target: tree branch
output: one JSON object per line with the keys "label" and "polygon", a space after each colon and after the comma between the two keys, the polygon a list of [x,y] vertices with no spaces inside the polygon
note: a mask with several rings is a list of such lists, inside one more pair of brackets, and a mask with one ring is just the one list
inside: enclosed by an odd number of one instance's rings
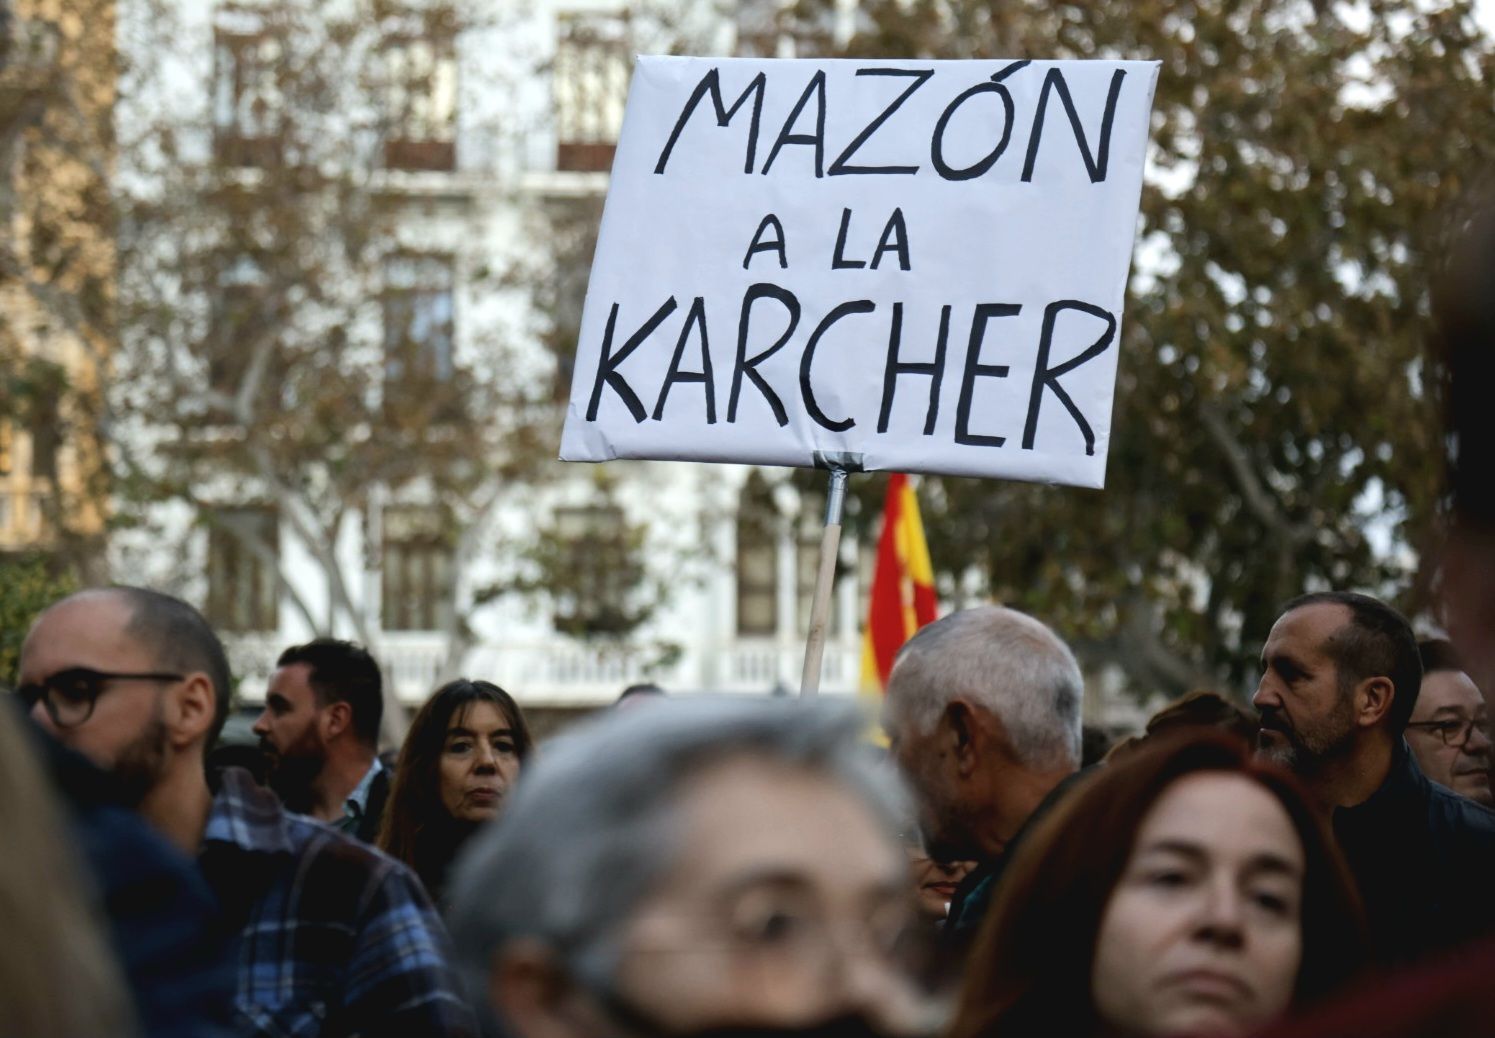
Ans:
{"label": "tree branch", "polygon": [[244,522],[228,518],[218,509],[187,492],[183,495],[194,505],[201,520],[209,526],[215,526],[234,535],[241,545],[248,549],[255,558],[275,574],[278,592],[288,595],[294,607],[314,632],[318,627],[308,604],[297,588],[286,577],[280,556],[260,537],[254,534]]}
{"label": "tree branch", "polygon": [[1285,518],[1281,507],[1257,473],[1247,451],[1229,428],[1223,415],[1215,405],[1204,402],[1198,409],[1200,420],[1210,439],[1221,452],[1249,510],[1265,526],[1293,548],[1309,542],[1313,535],[1313,527],[1308,523],[1294,524]]}

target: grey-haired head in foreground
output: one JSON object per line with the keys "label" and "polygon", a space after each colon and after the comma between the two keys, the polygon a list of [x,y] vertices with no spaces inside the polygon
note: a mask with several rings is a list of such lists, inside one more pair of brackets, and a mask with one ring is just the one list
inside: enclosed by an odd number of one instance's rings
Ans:
{"label": "grey-haired head in foreground", "polygon": [[897,776],[876,750],[860,740],[865,723],[853,704],[692,696],[663,702],[648,710],[609,712],[546,744],[524,776],[502,819],[472,840],[455,867],[449,920],[460,964],[475,1001],[484,1002],[493,954],[508,942],[528,938],[551,948],[574,976],[605,989],[617,962],[617,940],[635,911],[677,860],[680,830],[674,807],[696,773],[728,758],[747,756],[823,774],[861,798],[892,837],[909,808]]}

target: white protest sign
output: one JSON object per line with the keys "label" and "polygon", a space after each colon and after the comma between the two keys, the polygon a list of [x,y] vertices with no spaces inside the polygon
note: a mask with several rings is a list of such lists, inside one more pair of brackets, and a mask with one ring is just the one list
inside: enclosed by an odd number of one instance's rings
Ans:
{"label": "white protest sign", "polygon": [[1117,61],[830,61],[640,57],[633,77],[585,306],[560,457],[566,460],[673,459],[809,466],[819,451],[857,453],[866,469],[1001,477],[1099,487],[1104,481],[1123,302],[1136,224],[1157,63]]}

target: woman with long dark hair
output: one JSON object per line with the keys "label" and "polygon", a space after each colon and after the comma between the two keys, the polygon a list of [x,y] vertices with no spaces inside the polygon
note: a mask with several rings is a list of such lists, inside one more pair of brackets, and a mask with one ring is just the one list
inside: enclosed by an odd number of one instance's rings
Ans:
{"label": "woman with long dark hair", "polygon": [[1354,976],[1365,962],[1364,922],[1349,874],[1326,828],[1288,773],[1255,759],[1243,741],[1210,733],[1164,738],[1102,768],[1069,796],[1020,849],[974,945],[951,1038],[1117,1035],[1132,1038],[1244,1034],[1324,996]]}
{"label": "woman with long dark hair", "polygon": [[441,903],[448,869],[463,844],[482,823],[496,816],[532,749],[532,740],[520,707],[506,691],[488,681],[457,679],[436,690],[417,713],[399,754],[391,791],[377,843],[380,848],[413,868],[436,903]]}

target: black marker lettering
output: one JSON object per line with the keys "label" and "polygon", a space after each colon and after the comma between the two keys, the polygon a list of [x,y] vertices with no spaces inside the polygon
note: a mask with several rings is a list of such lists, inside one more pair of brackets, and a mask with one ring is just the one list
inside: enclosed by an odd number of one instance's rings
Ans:
{"label": "black marker lettering", "polygon": [[857,269],[866,267],[866,261],[858,260],[845,260],[844,253],[850,223],[852,215],[852,210],[844,207],[833,256],[832,269]]}
{"label": "black marker lettering", "polygon": [[611,351],[620,304],[614,303],[610,311],[593,389],[587,411],[586,421],[596,421],[604,384],[610,386],[623,402],[637,422],[641,422],[648,416],[638,398],[626,381],[616,370],[678,305],[672,295],[654,314],[614,355]]}
{"label": "black marker lettering", "polygon": [[[782,147],[786,145],[810,145],[814,147],[814,169],[816,178],[823,178],[824,147],[826,112],[826,76],[824,71],[817,71],[787,118],[770,152],[761,172],[766,176]],[[813,95],[816,100],[816,128],[814,134],[796,134],[790,132]]]}
{"label": "black marker lettering", "polygon": [[817,424],[831,431],[844,431],[853,427],[855,423],[854,419],[831,420],[819,406],[812,389],[811,370],[814,354],[820,339],[835,323],[852,314],[874,312],[875,304],[870,300],[858,300],[840,304],[823,318],[809,338],[801,359],[800,370],[800,385],[802,397],[809,415]]}
{"label": "black marker lettering", "polygon": [[[655,421],[662,420],[666,402],[671,388],[675,383],[703,383],[705,388],[705,407],[707,425],[716,423],[713,370],[708,338],[703,298],[697,295],[691,304],[656,405],[652,416]],[[690,337],[692,327],[699,327],[702,372],[682,371],[681,364],[686,345]]]}
{"label": "black marker lettering", "polygon": [[[1094,455],[1094,434],[1090,425],[1058,381],[1061,376],[1104,352],[1114,338],[1117,327],[1116,317],[1098,306],[1075,300],[1061,300],[1048,305],[1045,311],[1040,344],[1031,391],[1022,445],[1024,449],[1033,449],[1043,392],[1047,387],[1059,398],[1078,425],[1085,441],[1087,455]],[[1076,357],[1052,368],[1048,367],[1054,331],[1058,316],[1065,309],[1077,310],[1106,321],[1106,329],[1094,343]]]}
{"label": "black marker lettering", "polygon": [[[747,376],[764,396],[780,426],[788,425],[788,419],[780,398],[757,371],[756,367],[781,349],[787,342],[797,326],[800,316],[800,305],[796,297],[789,291],[772,284],[760,283],[750,286],[744,297],[740,314],[736,355],[727,416],[728,423],[735,423],[743,375]],[[751,311],[754,303],[761,298],[770,298],[782,303],[789,315],[788,325],[775,343],[749,360],[746,353]]]}
{"label": "black marker lettering", "polygon": [[906,224],[900,207],[895,209],[883,231],[869,269],[877,270],[882,256],[886,252],[896,253],[901,271],[911,270]]}
{"label": "black marker lettering", "polygon": [[911,175],[917,173],[919,166],[849,166],[848,161],[889,118],[934,74],[933,70],[920,69],[866,68],[856,70],[856,76],[893,76],[912,77],[914,81],[898,97],[855,137],[829,168],[828,175],[833,176],[853,174],[902,174]]}
{"label": "black marker lettering", "polygon": [[[931,160],[942,178],[954,181],[973,179],[987,172],[1006,149],[1011,137],[1014,112],[1014,103],[1010,93],[1001,81],[1032,62],[1024,60],[1012,63],[990,77],[990,82],[977,85],[957,96],[943,112],[936,124],[931,143]],[[1004,127],[1000,140],[988,155],[973,165],[959,170],[945,163],[943,142],[947,125],[957,109],[972,97],[985,92],[996,93],[1001,99],[1004,110]]]}
{"label": "black marker lettering", "polygon": [[881,406],[877,431],[886,434],[893,405],[897,379],[902,374],[928,375],[932,377],[923,435],[932,435],[938,418],[941,385],[945,367],[946,353],[952,306],[944,305],[941,309],[941,316],[934,361],[930,363],[904,363],[899,361],[901,337],[903,303],[894,303]]}
{"label": "black marker lettering", "polygon": [[751,173],[755,159],[761,113],[766,85],[766,73],[760,71],[729,109],[725,106],[721,92],[719,69],[713,68],[705,75],[688,100],[657,162],[654,173],[663,174],[670,156],[689,118],[703,98],[709,93],[719,127],[726,127],[749,97],[754,97],[746,151],[744,173]]}
{"label": "black marker lettering", "polygon": [[[748,269],[752,256],[760,252],[777,252],[781,269],[787,269],[788,266],[784,231],[781,223],[775,214],[769,214],[764,217],[755,233],[743,262],[743,269]],[[776,232],[777,238],[764,240],[764,232],[771,228]]]}
{"label": "black marker lettering", "polygon": [[1088,174],[1092,183],[1106,180],[1111,131],[1120,90],[1126,71],[1118,68],[1113,74],[1102,120],[1097,157],[1093,158],[1078,114],[1066,82],[1060,69],[1051,67],[1045,78],[1036,109],[1032,131],[1021,178],[1025,182],[1031,182],[1044,123],[1046,108],[1051,89],[1057,92],[1068,118]]}
{"label": "black marker lettering", "polygon": [[985,365],[978,362],[987,322],[991,318],[1017,315],[1021,309],[1020,304],[978,304],[975,309],[971,333],[958,404],[954,439],[956,443],[967,445],[1001,447],[1006,439],[1002,436],[970,434],[969,428],[975,381],[977,377],[1005,378],[1009,371],[1008,365]]}

